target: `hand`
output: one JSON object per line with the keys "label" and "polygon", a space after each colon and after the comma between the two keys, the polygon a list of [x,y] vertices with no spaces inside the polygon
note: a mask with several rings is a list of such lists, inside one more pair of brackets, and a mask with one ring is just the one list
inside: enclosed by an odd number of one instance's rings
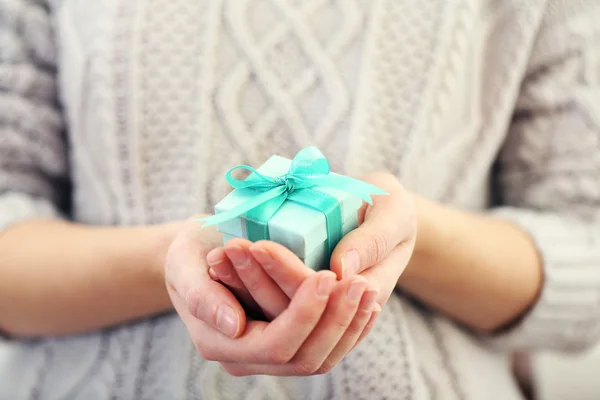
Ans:
{"label": "hand", "polygon": [[366,278],[370,285],[381,289],[377,300],[381,307],[385,305],[392,293],[411,258],[415,247],[417,230],[417,218],[412,196],[404,189],[395,176],[385,172],[380,172],[367,175],[361,179],[378,187],[388,192],[388,196],[375,196],[372,205],[365,204],[359,212],[359,227],[344,237],[336,247],[332,255],[330,266],[337,276],[345,278],[358,274]]}
{"label": "hand", "polygon": [[194,318],[204,321],[204,323],[230,337],[238,337],[245,328],[246,320],[244,310],[230,290],[209,278],[207,265],[205,259],[209,251],[221,245],[222,241],[221,237],[214,228],[201,229],[200,225],[191,219],[185,223],[170,245],[165,260],[165,277],[167,289],[171,300],[179,314],[184,318]]}
{"label": "hand", "polygon": [[208,276],[208,266],[204,260],[208,251],[216,245],[215,233],[189,225],[177,236],[169,250],[165,267],[168,291],[175,308],[183,320],[201,356],[208,360],[219,361],[232,375],[266,374],[271,375],[308,375],[327,372],[335,365],[327,358],[332,354],[344,353],[353,345],[367,323],[370,313],[357,313],[358,309],[374,301],[374,295],[370,300],[365,294],[367,283],[364,278],[358,277],[342,282],[337,282],[335,275],[329,271],[313,272],[294,288],[293,298],[272,322],[247,320],[241,305],[228,289]]}

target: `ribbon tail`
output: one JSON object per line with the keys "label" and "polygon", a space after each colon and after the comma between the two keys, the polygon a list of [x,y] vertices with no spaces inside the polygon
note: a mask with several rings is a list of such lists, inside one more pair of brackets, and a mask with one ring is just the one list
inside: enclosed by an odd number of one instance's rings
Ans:
{"label": "ribbon tail", "polygon": [[219,213],[215,215],[198,219],[199,222],[204,222],[203,227],[207,227],[220,224],[239,217],[259,206],[281,195],[286,189],[282,187],[276,187],[270,190],[250,199],[247,201],[229,210]]}
{"label": "ribbon tail", "polygon": [[328,175],[322,177],[314,178],[315,185],[321,187],[327,187],[340,190],[348,193],[361,199],[369,204],[373,204],[371,195],[387,195],[388,193],[378,187],[359,180],[340,175]]}
{"label": "ribbon tail", "polygon": [[260,240],[269,240],[270,236],[268,227],[268,223],[270,220],[284,203],[288,197],[286,193],[283,193],[278,196],[253,209],[246,214],[246,238],[253,242]]}

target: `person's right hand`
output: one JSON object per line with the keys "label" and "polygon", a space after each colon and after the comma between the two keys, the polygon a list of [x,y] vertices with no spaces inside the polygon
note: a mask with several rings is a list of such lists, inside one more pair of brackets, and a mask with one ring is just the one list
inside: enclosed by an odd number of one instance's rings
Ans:
{"label": "person's right hand", "polygon": [[238,337],[244,329],[246,322],[246,315],[243,308],[231,291],[219,283],[213,281],[208,275],[208,267],[205,261],[206,255],[213,249],[221,245],[221,238],[215,228],[202,229],[200,225],[193,218],[186,222],[169,247],[165,262],[165,278],[168,292],[172,302],[177,311],[186,323],[192,318],[203,321],[206,325],[220,331],[227,336]]}
{"label": "person's right hand", "polygon": [[[346,346],[347,331],[354,329],[359,333],[364,329],[356,330],[355,315],[365,315],[358,312],[367,287],[367,281],[359,275],[339,283],[331,271],[318,272],[305,279],[297,289],[287,307],[271,322],[247,320],[243,308],[233,294],[222,284],[211,279],[205,259],[210,250],[219,245],[219,237],[213,229],[203,229],[191,222],[173,241],[167,256],[165,272],[168,291],[176,310],[183,320],[200,355],[207,360],[219,361],[229,373],[237,376],[259,374],[287,376],[303,376],[328,372],[339,360],[332,361],[327,357],[341,346]],[[359,321],[362,326],[367,325],[366,321]]]}

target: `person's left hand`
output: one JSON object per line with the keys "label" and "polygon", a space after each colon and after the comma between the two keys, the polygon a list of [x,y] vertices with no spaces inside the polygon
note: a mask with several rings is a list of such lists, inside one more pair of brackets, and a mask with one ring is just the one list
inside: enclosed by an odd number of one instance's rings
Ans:
{"label": "person's left hand", "polygon": [[[344,237],[336,247],[331,259],[330,268],[342,280],[358,274],[367,279],[370,289],[377,292],[376,301],[382,308],[388,300],[411,257],[416,239],[416,219],[415,208],[411,197],[394,176],[388,173],[373,173],[361,179],[390,193],[386,196],[374,196],[373,206],[365,204],[359,211],[359,227]],[[216,249],[208,255],[207,260],[211,268],[209,272],[212,278],[221,281],[230,287],[247,309],[253,310],[260,309],[269,321],[274,318],[287,307],[297,287],[315,272],[302,264],[289,250],[274,242],[263,241],[252,244],[250,242],[237,240],[233,245]],[[372,327],[375,318],[371,319],[358,341],[359,342]],[[374,312],[372,316],[377,317],[378,312]]]}
{"label": "person's left hand", "polygon": [[369,283],[380,290],[377,302],[383,307],[391,295],[411,258],[415,247],[417,231],[417,220],[415,206],[411,196],[394,175],[386,172],[371,173],[361,179],[366,182],[375,185],[388,192],[388,196],[374,196],[372,205],[364,204],[359,213],[359,227],[344,237],[335,248],[330,261],[330,268],[338,277],[343,278],[358,274],[366,278]]}

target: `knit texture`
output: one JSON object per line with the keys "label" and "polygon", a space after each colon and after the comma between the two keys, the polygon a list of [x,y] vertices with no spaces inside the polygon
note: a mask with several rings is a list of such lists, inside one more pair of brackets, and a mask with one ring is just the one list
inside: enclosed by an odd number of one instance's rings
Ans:
{"label": "knit texture", "polygon": [[521,398],[510,372],[510,351],[541,349],[577,350],[595,344],[600,334],[600,34],[600,7],[593,0],[421,0],[132,0],[124,1],[0,0],[0,229],[33,217],[65,218],[96,225],[141,225],[185,218],[199,212],[208,212],[229,190],[222,176],[233,164],[259,165],[273,153],[289,157],[306,145],[318,145],[338,172],[357,176],[381,168],[395,173],[406,187],[432,199],[512,220],[530,232],[544,260],[545,282],[540,298],[521,322],[499,337],[478,337],[397,294],[391,298],[373,332],[329,374],[307,378],[229,377],[218,364],[200,359],[180,319],[173,314],[86,335],[28,341],[0,340],[0,400],[29,399],[505,399]]}

